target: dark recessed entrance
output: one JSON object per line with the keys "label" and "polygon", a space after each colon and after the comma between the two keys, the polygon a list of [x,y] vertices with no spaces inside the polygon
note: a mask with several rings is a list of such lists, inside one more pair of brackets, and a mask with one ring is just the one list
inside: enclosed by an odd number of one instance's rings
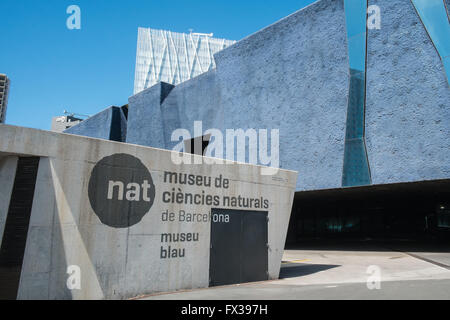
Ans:
{"label": "dark recessed entrance", "polygon": [[16,299],[19,287],[21,273],[25,250],[34,193],[39,162],[39,157],[27,157],[25,158],[19,158],[11,197],[0,250],[0,300],[12,300]]}
{"label": "dark recessed entrance", "polygon": [[216,286],[259,281],[268,280],[268,212],[220,209],[212,209],[210,261],[210,286]]}
{"label": "dark recessed entrance", "polygon": [[352,240],[412,240],[416,241],[429,240],[439,240],[448,238],[450,233],[450,180],[438,180],[409,183],[372,186],[296,193],[287,239],[287,245],[299,244],[307,240],[339,239]]}

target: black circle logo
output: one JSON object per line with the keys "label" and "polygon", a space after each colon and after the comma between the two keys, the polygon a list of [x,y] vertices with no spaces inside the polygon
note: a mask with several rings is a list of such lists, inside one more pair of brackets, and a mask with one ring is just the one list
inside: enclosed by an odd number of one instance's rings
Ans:
{"label": "black circle logo", "polygon": [[91,175],[88,188],[88,195],[92,209],[99,218],[103,224],[116,228],[127,228],[139,223],[148,212],[153,204],[155,196],[155,187],[150,173],[138,158],[127,154],[115,154],[104,158],[97,163],[93,169]]}

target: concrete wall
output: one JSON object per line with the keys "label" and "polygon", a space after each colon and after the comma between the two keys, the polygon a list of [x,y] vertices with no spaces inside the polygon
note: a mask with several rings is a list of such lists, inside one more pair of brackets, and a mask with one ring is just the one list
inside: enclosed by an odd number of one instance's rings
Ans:
{"label": "concrete wall", "polygon": [[101,112],[64,131],[66,133],[85,136],[95,138],[116,141],[125,142],[127,129],[127,120],[120,107],[109,107]]}
{"label": "concrete wall", "polygon": [[375,184],[403,182],[450,178],[450,92],[442,62],[419,17],[410,1],[396,0],[372,0],[368,3],[380,6],[382,14],[382,30],[369,30],[368,43],[366,124],[367,147],[373,182]]}
{"label": "concrete wall", "polygon": [[17,165],[18,157],[4,154],[0,153],[0,247],[3,237],[3,233],[9,207],[9,203],[11,198],[11,193],[13,188]]}
{"label": "concrete wall", "polygon": [[[148,293],[181,289],[208,287],[209,280],[210,222],[163,221],[162,213],[166,211],[173,212],[178,220],[182,209],[187,213],[208,214],[212,207],[244,209],[238,206],[223,206],[222,199],[227,196],[258,198],[262,197],[270,202],[267,209],[252,209],[268,212],[270,221],[268,228],[269,250],[268,270],[270,279],[278,278],[297,176],[295,172],[282,170],[273,176],[261,175],[262,167],[242,164],[227,164],[177,165],[172,162],[172,156],[179,154],[168,151],[76,136],[2,125],[0,129],[0,152],[40,156],[40,161],[18,297],[22,299],[117,299],[128,298]],[[111,227],[101,220],[98,211],[94,211],[89,188],[100,159],[120,154],[125,154],[139,159],[153,179],[155,193],[153,205],[137,224],[127,227]],[[215,178],[221,176],[229,180],[230,188],[203,187],[175,184],[164,180],[165,171],[193,174]],[[168,244],[160,242],[162,233],[199,233],[199,242],[171,243],[172,248],[185,249],[185,258],[161,259],[161,247]],[[163,194],[173,191],[186,193],[209,194],[220,197],[220,206],[168,203],[163,201]],[[69,290],[66,284],[69,276],[67,272],[69,266],[79,266],[81,271],[81,289]],[[116,165],[108,166],[108,173],[116,172]],[[100,193],[101,188],[94,188],[94,200]],[[101,180],[108,179],[101,175],[96,182],[98,187]],[[111,207],[112,217],[116,214],[115,207]],[[4,198],[0,203],[1,208],[5,206]],[[126,215],[134,211],[128,208]],[[101,203],[107,203],[106,199],[101,199]]]}

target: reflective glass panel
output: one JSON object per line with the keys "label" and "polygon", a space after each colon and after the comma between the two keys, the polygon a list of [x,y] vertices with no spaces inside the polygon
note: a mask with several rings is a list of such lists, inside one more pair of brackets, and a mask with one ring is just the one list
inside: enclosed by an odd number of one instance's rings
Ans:
{"label": "reflective glass panel", "polygon": [[442,60],[447,74],[447,79],[450,80],[450,68],[448,60],[450,56],[450,26],[449,19],[444,1],[445,0],[411,0],[415,7],[420,17]]}
{"label": "reflective glass panel", "polygon": [[366,51],[366,42],[367,0],[344,0],[345,12],[346,18],[350,81],[349,86],[346,132],[342,186],[354,186],[367,185],[371,183],[370,171],[366,153],[364,137],[365,117],[365,97]]}

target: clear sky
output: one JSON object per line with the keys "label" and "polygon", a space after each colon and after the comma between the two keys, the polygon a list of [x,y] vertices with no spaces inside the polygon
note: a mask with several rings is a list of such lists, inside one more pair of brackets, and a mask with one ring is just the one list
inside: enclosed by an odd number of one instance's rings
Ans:
{"label": "clear sky", "polygon": [[[123,106],[133,92],[136,48],[138,27],[148,27],[186,33],[190,29],[202,33],[214,33],[214,37],[239,40],[315,1],[313,0],[172,0],[128,0],[0,0],[0,28],[1,32],[0,55],[0,73],[5,73],[12,81],[10,91],[6,123],[16,125],[49,130],[52,116],[62,115],[64,110],[82,114],[92,115],[112,105]],[[66,12],[68,5],[78,5],[81,9],[81,30],[69,30],[66,26],[66,21],[69,16]]]}

